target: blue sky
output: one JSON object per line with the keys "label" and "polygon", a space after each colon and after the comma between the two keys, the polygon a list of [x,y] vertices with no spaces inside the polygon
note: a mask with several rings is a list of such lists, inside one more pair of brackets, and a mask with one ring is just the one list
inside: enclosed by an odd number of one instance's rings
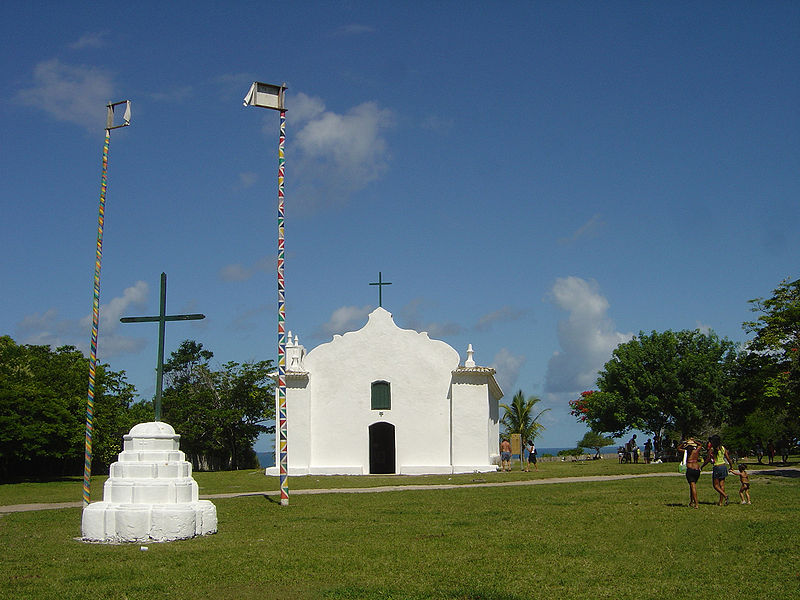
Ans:
{"label": "blue sky", "polygon": [[168,273],[167,311],[206,313],[207,320],[167,325],[167,354],[188,337],[202,342],[220,363],[276,357],[277,112],[241,106],[251,81],[287,82],[286,245],[287,325],[308,349],[363,324],[377,301],[377,272],[393,284],[384,290],[384,304],[401,327],[424,330],[464,353],[472,342],[477,363],[495,367],[508,401],[517,389],[540,396],[547,412],[540,447],[573,445],[585,430],[568,414],[567,401],[592,385],[615,345],[641,330],[711,329],[738,342],[747,340],[740,324],[751,316],[747,299],[768,295],[784,277],[798,277],[797,233],[800,229],[800,4],[793,2],[534,2],[478,3],[271,2],[73,3],[7,1],[0,8],[3,91],[0,96],[2,241],[0,331],[21,343],[72,344],[88,352],[105,103],[131,99],[132,126],[112,131],[101,284],[100,360],[126,372],[144,398],[153,395],[157,326],[119,324],[118,317],[158,313],[158,275]]}

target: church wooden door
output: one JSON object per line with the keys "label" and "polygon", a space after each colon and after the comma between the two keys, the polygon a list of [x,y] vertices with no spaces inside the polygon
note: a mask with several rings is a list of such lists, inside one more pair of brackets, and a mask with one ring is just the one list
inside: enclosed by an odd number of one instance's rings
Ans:
{"label": "church wooden door", "polygon": [[395,429],[394,425],[384,422],[378,422],[369,426],[369,448],[370,474],[395,474]]}

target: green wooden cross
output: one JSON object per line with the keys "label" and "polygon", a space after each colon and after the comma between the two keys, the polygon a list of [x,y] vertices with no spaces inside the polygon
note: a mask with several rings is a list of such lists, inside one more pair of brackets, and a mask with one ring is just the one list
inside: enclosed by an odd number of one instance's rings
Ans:
{"label": "green wooden cross", "polygon": [[155,412],[155,421],[161,421],[161,405],[163,378],[163,369],[165,326],[166,321],[200,320],[206,317],[202,314],[166,315],[166,274],[162,272],[160,283],[160,312],[158,316],[138,317],[124,317],[119,320],[124,323],[145,322],[159,322],[159,338],[156,383],[156,395],[154,404]]}
{"label": "green wooden cross", "polygon": [[388,285],[393,284],[389,282],[382,282],[382,274],[383,273],[379,272],[378,282],[373,282],[368,285],[374,285],[378,286],[379,294],[379,307],[382,307],[382,287]]}

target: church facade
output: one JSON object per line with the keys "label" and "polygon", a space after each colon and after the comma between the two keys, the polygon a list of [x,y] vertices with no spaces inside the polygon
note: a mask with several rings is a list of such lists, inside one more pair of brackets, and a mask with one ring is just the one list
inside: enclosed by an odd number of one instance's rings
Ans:
{"label": "church facade", "polygon": [[[359,330],[340,335],[308,352],[290,333],[286,349],[287,381],[288,466],[290,475],[321,474],[433,474],[495,471],[499,458],[499,401],[502,395],[492,368],[476,366],[470,345],[464,365],[455,350],[444,342],[430,339],[427,334],[398,328],[388,311],[380,307],[370,314],[367,324]],[[277,475],[278,467],[271,467],[266,474]],[[276,466],[280,458],[276,448]]]}

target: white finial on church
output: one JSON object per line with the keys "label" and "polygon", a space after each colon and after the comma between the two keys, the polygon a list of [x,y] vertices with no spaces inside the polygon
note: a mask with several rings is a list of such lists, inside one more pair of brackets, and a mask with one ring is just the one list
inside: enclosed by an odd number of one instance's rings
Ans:
{"label": "white finial on church", "polygon": [[286,348],[287,368],[288,371],[303,371],[303,360],[305,349],[299,344],[299,335],[293,335],[289,331]]}
{"label": "white finial on church", "polygon": [[467,359],[465,362],[465,367],[475,367],[476,365],[475,360],[474,362],[473,355],[474,353],[473,348],[471,344],[468,345],[467,354]]}

